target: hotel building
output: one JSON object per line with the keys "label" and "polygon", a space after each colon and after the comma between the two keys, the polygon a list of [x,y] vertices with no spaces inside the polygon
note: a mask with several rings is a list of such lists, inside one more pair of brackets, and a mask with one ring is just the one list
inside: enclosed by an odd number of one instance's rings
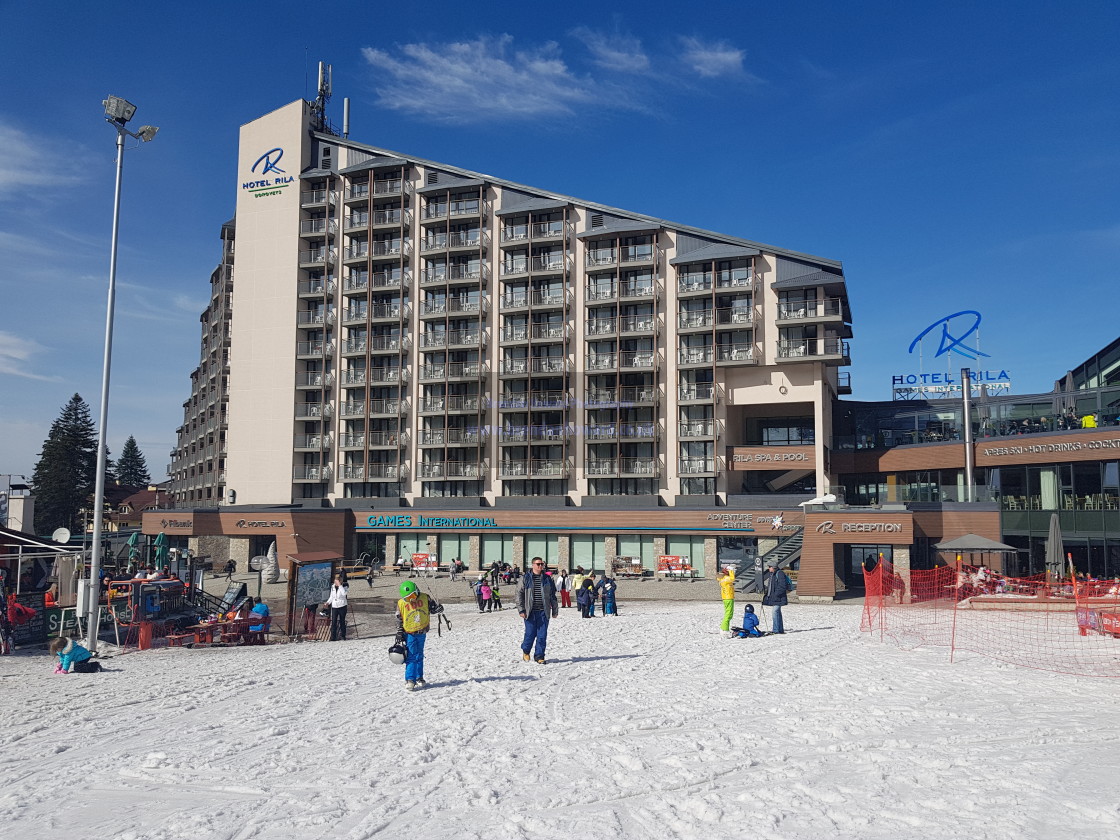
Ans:
{"label": "hotel building", "polygon": [[[889,553],[897,565],[926,563],[936,541],[969,532],[1001,538],[1001,497],[996,492],[969,504],[955,491],[925,498],[907,488],[931,484],[911,474],[943,468],[938,488],[963,481],[963,446],[950,440],[886,435],[905,415],[959,413],[960,400],[931,406],[845,403],[852,319],[841,263],[626,211],[357,142],[328,129],[315,105],[301,99],[241,127],[234,219],[221,227],[222,260],[211,277],[212,296],[202,320],[202,350],[169,469],[177,512],[145,519],[145,531],[194,540],[198,553],[244,561],[276,540],[280,556],[320,550],[407,558],[417,552],[484,565],[544,556],[550,564],[604,570],[620,562],[655,572],[659,555],[684,556],[698,573],[710,576],[718,564],[777,552],[799,564],[799,594],[826,599],[860,581],[854,571],[867,553]],[[837,503],[800,504],[831,493]]]}

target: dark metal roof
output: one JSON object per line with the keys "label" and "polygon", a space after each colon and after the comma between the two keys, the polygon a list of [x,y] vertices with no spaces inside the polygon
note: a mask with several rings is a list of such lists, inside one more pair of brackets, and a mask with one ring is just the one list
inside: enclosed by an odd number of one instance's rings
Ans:
{"label": "dark metal roof", "polygon": [[423,186],[415,190],[419,194],[427,194],[466,187],[477,186],[482,186],[486,183],[484,180],[476,178],[454,178],[447,180],[442,180],[437,183]]}
{"label": "dark metal roof", "polygon": [[803,288],[834,284],[845,284],[844,276],[824,271],[816,271],[807,274],[776,281],[771,284],[771,288],[778,291],[783,290]]}
{"label": "dark metal roof", "polygon": [[303,179],[320,179],[334,176],[338,173],[332,171],[319,168],[308,168],[301,173],[300,178]]}
{"label": "dark metal roof", "polygon": [[569,202],[560,199],[532,197],[524,200],[519,204],[503,207],[494,214],[499,217],[548,210],[562,209],[568,206]]}
{"label": "dark metal roof", "polygon": [[614,234],[649,231],[658,229],[661,225],[656,220],[651,219],[643,221],[633,220],[610,220],[600,227],[594,228],[577,234],[577,238],[582,239],[596,238],[602,236],[609,236]]}
{"label": "dark metal roof", "polygon": [[361,163],[341,169],[339,174],[346,175],[382,168],[399,168],[408,165],[408,161],[401,158],[393,157],[375,156]]}
{"label": "dark metal roof", "polygon": [[761,253],[759,249],[721,243],[712,244],[677,256],[669,261],[670,265],[677,265],[695,262],[705,262],[709,261],[742,258],[756,256]]}
{"label": "dark metal roof", "polygon": [[[428,160],[412,156],[406,156],[409,161],[420,166],[431,167],[473,179],[486,179],[480,183],[489,183],[502,188],[515,190],[579,205],[593,212],[601,212],[633,220],[644,220],[650,223],[644,229],[663,226],[672,230],[701,237],[758,249],[766,253],[807,261],[811,264],[842,268],[840,261],[777,247],[722,233],[711,231],[613,207],[596,202],[573,197],[464,169],[448,164]],[[377,155],[403,157],[400,153],[320,132],[314,132],[314,135],[349,148]]]}

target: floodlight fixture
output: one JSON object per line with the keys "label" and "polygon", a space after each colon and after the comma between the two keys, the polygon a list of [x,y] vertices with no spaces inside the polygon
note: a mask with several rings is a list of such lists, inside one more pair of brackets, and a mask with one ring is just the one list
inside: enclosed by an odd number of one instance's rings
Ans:
{"label": "floodlight fixture", "polygon": [[139,138],[144,142],[150,142],[155,136],[159,129],[157,126],[145,125],[140,128],[138,132]]}
{"label": "floodlight fixture", "polygon": [[123,98],[112,96],[108,96],[102,103],[105,109],[105,113],[108,119],[122,125],[128,122],[134,116],[137,107]]}

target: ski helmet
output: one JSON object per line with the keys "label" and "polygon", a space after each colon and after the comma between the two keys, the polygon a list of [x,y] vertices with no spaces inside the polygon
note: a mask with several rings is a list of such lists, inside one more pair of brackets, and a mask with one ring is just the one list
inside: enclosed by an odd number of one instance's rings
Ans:
{"label": "ski helmet", "polygon": [[754,613],[754,609],[753,605],[748,603],[745,609],[747,613],[751,613],[752,614]]}
{"label": "ski helmet", "polygon": [[389,658],[392,663],[397,665],[404,664],[407,660],[407,649],[403,644],[395,643],[388,649]]}
{"label": "ski helmet", "polygon": [[417,593],[417,587],[415,583],[409,579],[400,584],[399,592],[402,599],[406,599]]}

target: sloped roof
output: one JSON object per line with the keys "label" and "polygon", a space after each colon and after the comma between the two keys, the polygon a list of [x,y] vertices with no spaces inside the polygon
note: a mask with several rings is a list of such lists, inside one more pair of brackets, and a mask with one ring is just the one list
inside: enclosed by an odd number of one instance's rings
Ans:
{"label": "sloped roof", "polygon": [[375,156],[361,163],[350,166],[340,170],[339,174],[347,175],[379,168],[398,168],[407,165],[408,161],[401,158],[381,156]]}
{"label": "sloped roof", "polygon": [[670,265],[677,265],[695,262],[706,262],[714,260],[734,259],[755,256],[761,253],[759,249],[746,247],[724,243],[713,243],[713,244],[679,255],[670,260]]}

